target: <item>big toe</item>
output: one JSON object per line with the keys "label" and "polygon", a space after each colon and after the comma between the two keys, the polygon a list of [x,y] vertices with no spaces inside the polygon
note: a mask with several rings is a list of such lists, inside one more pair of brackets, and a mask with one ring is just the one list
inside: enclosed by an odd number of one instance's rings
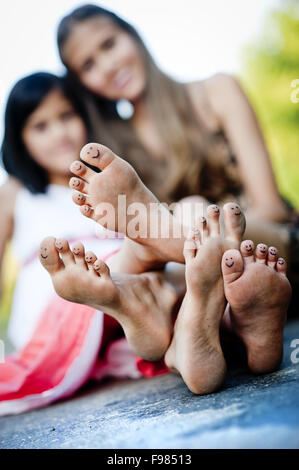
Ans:
{"label": "big toe", "polygon": [[58,271],[63,265],[58,253],[55,244],[57,240],[53,237],[47,237],[41,242],[39,256],[41,263],[44,267],[51,275]]}
{"label": "big toe", "polygon": [[231,249],[226,251],[223,255],[222,260],[222,271],[225,284],[229,284],[233,282],[239,278],[243,274],[244,270],[244,264],[243,259],[241,253],[235,249]]}
{"label": "big toe", "polygon": [[112,151],[108,148],[98,143],[87,143],[81,150],[80,154],[80,158],[84,161],[100,169],[100,170],[104,170],[116,157]]}
{"label": "big toe", "polygon": [[232,241],[236,242],[239,246],[243,237],[246,225],[245,217],[242,210],[238,204],[232,202],[228,202],[223,207],[224,220],[225,230],[225,238]]}

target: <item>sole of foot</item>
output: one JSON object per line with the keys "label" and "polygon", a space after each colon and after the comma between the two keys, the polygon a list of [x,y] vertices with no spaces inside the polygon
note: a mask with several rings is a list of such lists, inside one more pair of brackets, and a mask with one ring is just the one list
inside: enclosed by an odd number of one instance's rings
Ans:
{"label": "sole of foot", "polygon": [[138,275],[122,274],[111,274],[107,265],[92,252],[85,252],[84,246],[78,242],[70,249],[67,240],[48,237],[40,244],[40,261],[50,275],[57,294],[68,301],[88,305],[113,317],[120,323],[133,350],[137,355],[147,360],[158,360],[162,358],[170,343],[173,330],[173,310],[177,301],[177,295],[174,288],[166,281],[162,272],[150,272]]}
{"label": "sole of foot", "polygon": [[184,253],[186,268],[185,272],[187,291],[176,320],[172,342],[165,356],[165,362],[171,370],[179,372],[187,386],[193,393],[201,395],[215,392],[220,388],[226,377],[226,364],[221,347],[219,335],[221,321],[226,305],[221,265],[222,256],[228,247],[239,246],[245,229],[245,219],[240,207],[233,203],[228,203],[223,208],[225,231],[225,235],[221,237],[219,219],[220,211],[217,206],[212,205],[207,208],[207,218],[201,217],[185,242]]}
{"label": "sole of foot", "polygon": [[291,296],[291,287],[286,275],[286,263],[284,259],[278,257],[278,250],[274,247],[268,247],[263,244],[258,244],[254,254],[254,243],[250,240],[246,240],[241,243],[240,250],[233,249],[225,252],[222,261],[222,267],[225,296],[230,306],[229,313],[232,331],[241,338],[246,347],[248,364],[251,371],[256,374],[268,373],[277,370],[281,363],[283,351],[283,331],[287,315],[287,311]]}
{"label": "sole of foot", "polygon": [[[141,246],[134,246],[135,253],[148,264],[154,262],[158,263],[170,261],[184,262],[183,255],[183,236],[181,242],[180,249],[178,250],[179,237],[173,238],[174,231],[180,231],[180,226],[167,208],[163,206],[143,183],[131,165],[116,155],[108,148],[97,143],[90,143],[82,148],[80,155],[81,161],[73,162],[70,169],[75,176],[70,179],[70,187],[76,191],[73,196],[73,202],[80,206],[81,213],[85,216],[94,220],[108,230],[122,233]],[[98,173],[89,168],[84,162],[92,165],[102,171]],[[164,233],[165,227],[169,233]],[[144,248],[151,249],[145,252]]]}

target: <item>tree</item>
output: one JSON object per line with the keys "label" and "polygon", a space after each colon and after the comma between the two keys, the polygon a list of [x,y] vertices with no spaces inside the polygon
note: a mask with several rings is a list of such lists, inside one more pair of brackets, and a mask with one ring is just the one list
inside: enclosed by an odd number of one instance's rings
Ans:
{"label": "tree", "polygon": [[278,7],[269,11],[266,15],[262,29],[255,41],[243,49],[241,58],[242,62],[241,82],[253,104],[258,116],[270,154],[276,178],[281,194],[291,202],[298,210],[299,206],[299,0],[284,0]]}

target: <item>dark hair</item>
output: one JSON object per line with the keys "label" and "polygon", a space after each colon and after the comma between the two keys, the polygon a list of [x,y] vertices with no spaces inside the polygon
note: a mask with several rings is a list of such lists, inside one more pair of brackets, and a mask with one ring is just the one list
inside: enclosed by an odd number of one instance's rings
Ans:
{"label": "dark hair", "polygon": [[1,157],[3,165],[8,174],[16,178],[29,190],[33,193],[44,193],[48,184],[48,176],[46,170],[34,160],[27,150],[21,136],[22,131],[28,118],[40,104],[45,97],[54,89],[60,89],[63,93],[72,103],[77,113],[81,116],[85,123],[88,133],[90,127],[88,119],[81,104],[78,100],[71,92],[66,85],[65,79],[46,72],[38,72],[23,78],[16,83],[12,89],[7,100],[4,120],[5,124],[4,136],[1,149]]}

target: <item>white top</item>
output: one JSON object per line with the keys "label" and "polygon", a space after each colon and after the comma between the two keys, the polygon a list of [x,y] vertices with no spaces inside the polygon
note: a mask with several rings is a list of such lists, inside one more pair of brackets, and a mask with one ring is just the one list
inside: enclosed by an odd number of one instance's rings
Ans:
{"label": "white top", "polygon": [[41,314],[52,297],[56,295],[49,275],[39,262],[39,246],[42,239],[48,236],[63,237],[69,240],[71,245],[74,241],[82,241],[86,249],[94,251],[97,256],[101,258],[119,247],[122,243],[122,239],[104,239],[106,231],[103,227],[82,215],[78,207],[72,201],[72,190],[67,187],[56,185],[49,185],[46,194],[33,194],[23,187],[17,194],[14,215],[14,233],[12,239],[12,250],[21,266],[15,289],[11,315],[8,327],[8,335],[15,348],[23,347],[30,338]]}

